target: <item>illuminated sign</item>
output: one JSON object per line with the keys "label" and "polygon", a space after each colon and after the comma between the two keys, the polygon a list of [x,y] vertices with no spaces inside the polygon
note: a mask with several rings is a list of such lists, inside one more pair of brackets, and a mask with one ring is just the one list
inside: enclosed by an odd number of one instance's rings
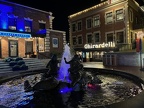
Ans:
{"label": "illuminated sign", "polygon": [[31,38],[31,34],[20,33],[8,32],[0,31],[0,36],[10,37],[21,38]]}
{"label": "illuminated sign", "polygon": [[102,44],[85,44],[84,47],[86,49],[99,48],[104,48],[111,47],[115,47],[115,43],[114,42],[110,42],[106,43],[103,42]]}
{"label": "illuminated sign", "polygon": [[138,38],[143,38],[144,34],[144,32],[140,31],[137,33],[137,38],[140,39]]}

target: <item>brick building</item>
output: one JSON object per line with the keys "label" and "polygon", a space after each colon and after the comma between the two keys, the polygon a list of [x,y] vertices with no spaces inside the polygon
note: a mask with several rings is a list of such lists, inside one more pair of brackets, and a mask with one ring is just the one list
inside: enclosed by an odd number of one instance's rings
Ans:
{"label": "brick building", "polygon": [[[71,47],[76,51],[83,56],[83,60],[86,61],[101,61],[103,60],[103,56],[105,53],[116,52],[126,52],[124,51],[131,52],[137,52],[137,44],[139,44],[138,39],[138,34],[144,30],[142,30],[143,24],[143,19],[144,11],[142,7],[134,0],[105,0],[99,4],[95,5],[91,7],[76,13],[68,16],[69,25],[70,43]],[[116,55],[111,55],[114,56]]]}
{"label": "brick building", "polygon": [[50,53],[54,53],[58,54],[63,52],[64,45],[66,44],[66,32],[64,31],[54,30],[52,24],[53,26],[53,22],[54,16],[52,16],[52,12],[48,12],[41,10],[22,5],[6,1],[0,1],[0,58],[11,57],[27,57],[27,55],[31,54],[41,58],[48,58],[50,54]]}

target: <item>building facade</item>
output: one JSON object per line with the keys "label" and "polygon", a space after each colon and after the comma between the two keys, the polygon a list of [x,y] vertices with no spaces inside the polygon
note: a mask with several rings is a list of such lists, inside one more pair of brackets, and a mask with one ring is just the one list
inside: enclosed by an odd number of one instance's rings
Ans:
{"label": "building facade", "polygon": [[[106,0],[96,5],[89,8],[76,13],[68,16],[69,26],[70,41],[71,49],[72,47],[75,51],[83,56],[83,61],[102,61],[103,59],[104,54],[109,52],[121,52],[126,51],[133,52],[137,52],[137,47],[139,43],[138,38],[138,34],[142,32],[142,16],[144,12],[142,8],[136,1],[132,0]],[[115,56],[114,54],[113,57]]]}
{"label": "building facade", "polygon": [[22,5],[6,1],[0,1],[0,58],[13,57],[27,57],[31,55],[35,55],[36,57],[45,58],[49,57],[50,53],[56,52],[54,53],[58,54],[56,53],[62,53],[63,51],[64,46],[66,43],[66,32],[64,31],[54,30],[52,24],[53,26],[53,22],[54,16],[52,16],[52,12],[48,12],[41,10]]}

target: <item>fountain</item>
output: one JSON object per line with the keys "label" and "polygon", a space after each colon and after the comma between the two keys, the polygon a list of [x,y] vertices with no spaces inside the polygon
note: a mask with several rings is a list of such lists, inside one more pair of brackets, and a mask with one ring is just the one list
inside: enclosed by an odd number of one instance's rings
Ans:
{"label": "fountain", "polygon": [[[58,73],[59,73],[57,77],[51,77],[47,80],[43,82],[42,81],[42,74],[44,73],[39,73],[30,75],[25,73],[25,75],[21,74],[18,78],[12,78],[8,81],[1,83],[0,88],[0,105],[4,107],[11,108],[37,108],[41,107],[46,108],[93,108],[102,107],[100,106],[106,107],[114,104],[117,103],[123,102],[140,95],[143,90],[143,86],[144,82],[139,77],[124,72],[112,70],[102,69],[87,68],[83,68],[83,70],[81,70],[82,75],[80,80],[72,87],[68,85],[72,82],[69,78],[70,73],[69,75],[68,69],[70,68],[70,65],[65,63],[64,58],[65,56],[68,61],[72,59],[72,55],[71,55],[69,46],[65,44],[65,49],[63,55],[62,54],[61,64]],[[45,88],[47,89],[39,89],[39,86],[41,86],[39,82],[45,83],[48,87]],[[34,88],[27,90],[29,91],[25,91],[24,87],[25,84],[29,85]],[[128,106],[128,101],[127,104]],[[129,106],[125,107],[126,108]]]}
{"label": "fountain", "polygon": [[58,72],[59,73],[58,76],[58,80],[69,82],[71,82],[71,80],[69,78],[69,74],[68,69],[70,68],[70,64],[66,64],[64,60],[64,57],[66,57],[68,61],[70,61],[72,56],[72,55],[70,51],[70,46],[69,48],[68,44],[66,44],[64,50],[61,60],[60,68]]}

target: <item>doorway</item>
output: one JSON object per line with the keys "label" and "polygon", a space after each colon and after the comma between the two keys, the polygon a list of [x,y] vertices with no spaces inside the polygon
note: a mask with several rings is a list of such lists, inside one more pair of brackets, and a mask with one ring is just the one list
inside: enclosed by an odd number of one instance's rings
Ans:
{"label": "doorway", "polygon": [[33,41],[26,41],[25,44],[25,52],[26,56],[29,56],[30,58],[30,55],[34,55],[33,48]]}
{"label": "doorway", "polygon": [[12,57],[17,57],[18,55],[18,41],[16,40],[9,40],[9,56]]}

